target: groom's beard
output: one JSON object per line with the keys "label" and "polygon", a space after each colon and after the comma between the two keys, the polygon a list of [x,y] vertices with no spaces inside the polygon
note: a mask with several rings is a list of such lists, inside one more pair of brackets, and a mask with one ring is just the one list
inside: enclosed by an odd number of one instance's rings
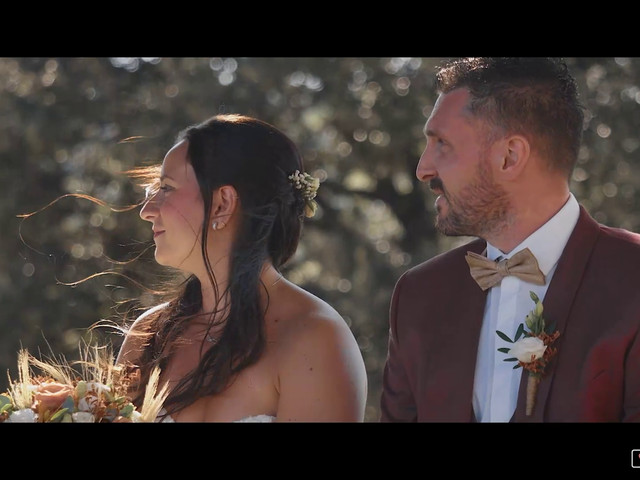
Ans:
{"label": "groom's beard", "polygon": [[490,234],[494,235],[505,228],[508,224],[509,214],[511,207],[506,191],[494,182],[487,160],[483,159],[478,164],[475,176],[470,184],[465,187],[456,195],[447,191],[446,187],[438,176],[430,180],[430,188],[442,191],[449,207],[446,214],[437,213],[435,224],[437,230],[447,236],[473,236],[485,238]]}

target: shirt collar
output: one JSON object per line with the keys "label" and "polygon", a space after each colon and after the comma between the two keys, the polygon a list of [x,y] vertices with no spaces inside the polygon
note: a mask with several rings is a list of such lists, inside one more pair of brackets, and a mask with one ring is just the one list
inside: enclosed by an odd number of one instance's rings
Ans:
{"label": "shirt collar", "polygon": [[529,248],[536,258],[541,271],[547,275],[558,261],[579,218],[579,205],[574,195],[571,192],[569,198],[565,204],[554,216],[517,246],[508,254],[503,254],[499,249],[487,242],[487,258],[494,260],[499,257],[508,258],[523,249]]}

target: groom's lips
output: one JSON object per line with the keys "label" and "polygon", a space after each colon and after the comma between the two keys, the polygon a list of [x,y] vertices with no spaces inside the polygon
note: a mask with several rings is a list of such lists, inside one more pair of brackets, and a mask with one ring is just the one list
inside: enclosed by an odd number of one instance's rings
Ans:
{"label": "groom's lips", "polygon": [[436,195],[444,195],[445,193],[444,188],[442,187],[432,187],[434,188],[430,188],[431,192]]}
{"label": "groom's lips", "polygon": [[429,182],[429,187],[431,191],[437,194],[440,193],[444,193],[444,186],[442,180],[438,177],[433,177]]}

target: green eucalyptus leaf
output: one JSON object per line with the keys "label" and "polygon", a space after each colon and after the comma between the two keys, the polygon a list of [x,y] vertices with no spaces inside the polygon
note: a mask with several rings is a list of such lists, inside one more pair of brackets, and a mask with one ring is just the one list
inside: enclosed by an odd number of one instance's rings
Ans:
{"label": "green eucalyptus leaf", "polygon": [[0,395],[0,408],[2,408],[6,406],[7,405],[12,405],[12,403],[11,398],[5,395]]}
{"label": "green eucalyptus leaf", "polygon": [[119,413],[117,409],[113,408],[107,408],[107,409],[104,416],[103,417],[105,421],[111,422],[117,417]]}
{"label": "green eucalyptus leaf", "polygon": [[516,364],[513,368],[514,370],[521,367],[521,366],[520,364]]}
{"label": "green eucalyptus leaf", "polygon": [[87,389],[87,385],[86,381],[82,380],[79,380],[76,386],[76,393],[78,397],[78,398],[82,398],[86,395]]}
{"label": "green eucalyptus leaf", "polygon": [[73,397],[69,396],[68,396],[62,404],[61,407],[69,411],[72,411],[75,407],[75,405]]}
{"label": "green eucalyptus leaf", "polygon": [[520,323],[516,332],[515,339],[516,342],[521,336],[524,332],[524,325],[521,323]]}
{"label": "green eucalyptus leaf", "polygon": [[0,414],[1,414],[7,411],[11,411],[13,408],[13,406],[10,402],[9,404],[5,404],[0,407]]}
{"label": "green eucalyptus leaf", "polygon": [[67,413],[67,409],[66,408],[62,408],[55,413],[50,417],[49,422],[54,423],[61,422],[63,418],[65,413]]}
{"label": "green eucalyptus leaf", "polygon": [[498,330],[496,330],[497,335],[504,340],[510,343],[514,343],[507,335],[502,332]]}
{"label": "green eucalyptus leaf", "polygon": [[539,297],[532,291],[530,291],[529,294],[530,294],[530,298],[536,303],[540,302],[539,301]]}
{"label": "green eucalyptus leaf", "polygon": [[510,348],[506,347],[501,347],[503,348],[498,348],[497,350],[502,353],[508,354],[510,352]]}
{"label": "green eucalyptus leaf", "polygon": [[129,418],[133,412],[135,408],[134,405],[129,403],[130,404],[125,405],[121,410],[120,408],[120,415],[124,417]]}
{"label": "green eucalyptus leaf", "polygon": [[504,361],[509,362],[518,361],[517,358],[508,358],[504,359]]}

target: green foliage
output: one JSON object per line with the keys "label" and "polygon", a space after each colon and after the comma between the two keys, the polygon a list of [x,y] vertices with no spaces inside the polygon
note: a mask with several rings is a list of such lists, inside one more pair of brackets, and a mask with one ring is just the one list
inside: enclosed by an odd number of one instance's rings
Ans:
{"label": "green foliage", "polygon": [[8,396],[4,395],[0,395],[0,414],[5,413],[3,412],[10,411],[13,407],[13,405],[11,400]]}
{"label": "green foliage", "polygon": [[[137,210],[115,213],[85,200],[68,197],[22,222],[16,215],[35,211],[65,193],[88,193],[118,207],[135,203],[142,195],[121,172],[135,165],[160,162],[179,130],[219,112],[252,114],[281,128],[300,146],[307,170],[322,179],[316,216],[306,222],[301,248],[285,272],[289,278],[332,304],[348,320],[365,357],[370,382],[367,420],[376,421],[387,342],[387,316],[392,288],[402,271],[450,247],[455,240],[437,236],[433,227],[433,198],[413,174],[424,143],[423,127],[435,99],[432,83],[433,68],[441,59],[431,58],[174,58],[150,59],[68,58],[0,58],[0,179],[3,192],[0,211],[4,234],[0,239],[0,371],[13,370],[19,348],[49,350],[72,357],[88,326],[101,319],[119,320],[135,304],[127,301],[142,296],[143,307],[152,300],[135,282],[154,287],[150,279],[159,272],[152,258],[150,226],[138,218]],[[569,60],[590,113],[585,124],[585,141],[571,186],[579,200],[601,222],[638,231],[640,226],[638,146],[640,86],[640,59],[578,58]],[[118,275],[99,276],[73,287],[65,284],[111,269],[133,278],[132,282]]]}

